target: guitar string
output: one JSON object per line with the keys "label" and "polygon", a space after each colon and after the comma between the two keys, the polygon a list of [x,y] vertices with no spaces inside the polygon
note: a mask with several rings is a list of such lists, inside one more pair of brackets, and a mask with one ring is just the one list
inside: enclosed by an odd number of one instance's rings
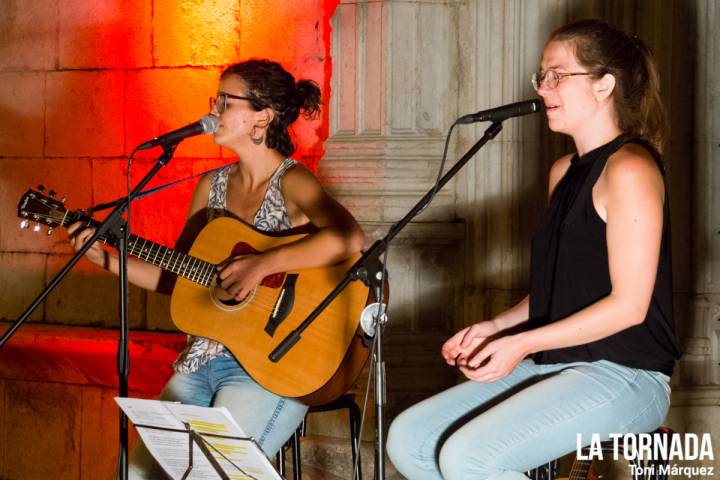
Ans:
{"label": "guitar string", "polygon": [[[131,255],[152,264],[168,270],[189,280],[207,287],[211,286],[213,280],[216,276],[215,265],[193,256],[175,251],[163,245],[135,236],[136,240],[129,243],[128,248]],[[274,310],[280,289],[274,289],[265,293],[260,284],[253,296],[253,305],[266,310]],[[64,225],[65,215],[54,215],[34,214],[33,219],[37,221],[50,219],[59,225]],[[163,265],[167,252],[171,252],[168,261]],[[158,257],[162,249],[166,250],[158,263]],[[206,273],[201,271],[209,267],[213,269]],[[180,255],[173,261],[172,256],[176,253]],[[107,243],[107,238],[101,238],[102,243]],[[300,300],[299,304],[312,304]],[[192,268],[188,268],[193,262],[197,263]],[[144,240],[141,247],[139,240]],[[146,247],[147,242],[150,242],[150,247]],[[153,260],[149,259],[153,253]],[[180,266],[176,263],[180,260]],[[272,287],[264,287],[269,289]]]}
{"label": "guitar string", "polygon": [[573,463],[570,470],[568,480],[583,480],[587,478],[587,474],[590,468],[590,464],[585,461],[581,461],[576,459]]}

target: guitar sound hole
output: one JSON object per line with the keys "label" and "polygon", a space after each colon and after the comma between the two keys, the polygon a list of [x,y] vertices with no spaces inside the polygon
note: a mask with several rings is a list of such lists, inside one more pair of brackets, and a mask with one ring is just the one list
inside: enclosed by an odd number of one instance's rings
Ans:
{"label": "guitar sound hole", "polygon": [[226,298],[230,296],[220,288],[214,285],[209,288],[211,298],[215,305],[221,309],[231,311],[244,308],[252,302],[257,289],[253,289],[247,296],[247,297],[241,300],[237,300],[234,298]]}
{"label": "guitar sound hole", "polygon": [[218,298],[218,299],[223,305],[230,306],[234,306],[238,305],[242,303],[242,301],[235,300],[234,298],[226,300],[223,300]]}

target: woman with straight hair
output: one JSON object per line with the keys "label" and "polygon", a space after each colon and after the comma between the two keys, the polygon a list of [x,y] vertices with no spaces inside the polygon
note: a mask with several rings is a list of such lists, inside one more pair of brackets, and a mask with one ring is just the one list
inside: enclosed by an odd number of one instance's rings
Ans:
{"label": "woman with straight hair", "polygon": [[553,162],[549,178],[549,204],[532,239],[530,293],[516,305],[489,320],[469,326],[448,339],[441,350],[446,363],[457,367],[470,380],[417,404],[399,415],[391,426],[386,449],[397,470],[410,479],[478,479],[511,480],[528,478],[522,473],[575,450],[578,439],[587,444],[595,433],[605,440],[612,434],[649,432],[661,425],[669,407],[670,394],[669,379],[679,352],[673,324],[669,212],[663,164],[660,155],[665,135],[665,113],[660,99],[658,77],[649,51],[642,41],[600,20],[581,20],[554,31],[544,49],[539,70],[532,78],[532,85],[544,102],[550,130],[571,136],[577,151]]}

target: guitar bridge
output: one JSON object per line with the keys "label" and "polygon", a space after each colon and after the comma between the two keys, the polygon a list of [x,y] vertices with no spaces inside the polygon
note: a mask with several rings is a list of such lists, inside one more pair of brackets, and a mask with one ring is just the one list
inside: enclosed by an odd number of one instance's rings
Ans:
{"label": "guitar bridge", "polygon": [[299,274],[287,274],[283,285],[267,323],[264,329],[265,332],[272,337],[280,324],[291,312],[294,304],[295,294],[295,285]]}

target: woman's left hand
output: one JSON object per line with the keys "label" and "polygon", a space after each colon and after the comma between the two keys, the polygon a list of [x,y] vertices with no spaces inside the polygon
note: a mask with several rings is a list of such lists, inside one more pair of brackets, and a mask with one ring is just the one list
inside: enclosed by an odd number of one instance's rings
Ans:
{"label": "woman's left hand", "polygon": [[241,301],[246,298],[251,291],[262,282],[267,275],[263,267],[264,264],[262,255],[256,254],[248,254],[246,255],[237,256],[218,267],[219,272],[218,277],[220,286],[233,298],[237,301]]}
{"label": "woman's left hand", "polygon": [[509,375],[520,362],[530,353],[522,339],[522,334],[517,334],[499,338],[490,342],[472,357],[468,359],[467,364],[459,367],[462,373],[469,379],[478,382],[487,383],[497,381]]}

